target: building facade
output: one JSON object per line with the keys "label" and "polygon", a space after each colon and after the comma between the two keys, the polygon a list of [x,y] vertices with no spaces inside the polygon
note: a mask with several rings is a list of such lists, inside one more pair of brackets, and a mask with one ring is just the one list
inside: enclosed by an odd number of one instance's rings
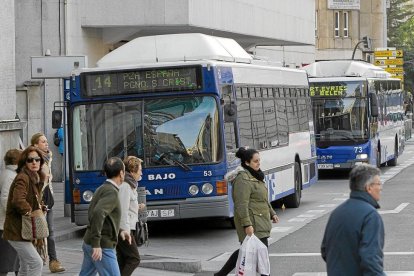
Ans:
{"label": "building facade", "polygon": [[[55,102],[62,101],[62,80],[58,78],[54,79],[32,79],[31,57],[48,55],[52,56],[87,56],[88,67],[95,67],[96,62],[103,56],[124,43],[140,36],[175,33],[199,33],[232,38],[253,54],[265,59],[271,59],[281,65],[297,66],[303,63],[298,55],[302,46],[311,45],[311,50],[304,51],[303,58],[309,62],[313,60],[315,2],[310,0],[266,0],[262,1],[242,0],[126,0],[122,1],[102,0],[5,0],[10,9],[1,9],[0,14],[7,20],[0,27],[0,35],[7,36],[7,40],[0,39],[3,48],[9,50],[0,53],[0,70],[9,72],[1,75],[0,90],[1,95],[9,99],[0,113],[1,118],[14,119],[17,114],[23,124],[18,131],[25,146],[29,143],[31,135],[37,132],[44,132],[50,142],[49,146],[54,154],[53,171],[55,180],[61,179],[61,158],[52,142],[54,131],[51,127],[51,114]],[[0,141],[4,149],[14,146]],[[16,53],[10,56],[14,48]],[[14,10],[12,16],[9,10]]]}
{"label": "building facade", "polygon": [[315,60],[343,59],[350,59],[354,49],[358,42],[362,40],[365,35],[371,38],[372,44],[371,49],[365,49],[364,53],[360,50],[356,50],[355,55],[355,59],[372,60],[372,54],[368,51],[377,48],[387,47],[386,8],[386,0],[350,0],[346,1],[338,0],[316,0],[315,5]]}

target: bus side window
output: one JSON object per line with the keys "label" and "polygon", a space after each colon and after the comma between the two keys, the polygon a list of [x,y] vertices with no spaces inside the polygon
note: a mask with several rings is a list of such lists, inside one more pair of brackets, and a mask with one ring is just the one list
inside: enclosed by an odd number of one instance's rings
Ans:
{"label": "bus side window", "polygon": [[276,110],[277,110],[276,114],[277,118],[277,122],[279,138],[279,145],[287,144],[288,142],[288,124],[286,110],[285,100],[283,99],[277,99],[275,100],[276,106]]}
{"label": "bus side window", "polygon": [[[224,125],[225,145],[227,150],[235,150],[237,147],[237,141],[236,143],[237,135],[236,129],[237,115],[237,108],[233,94],[230,85],[226,85],[221,87],[224,118]],[[236,92],[240,92],[240,87],[238,87]]]}

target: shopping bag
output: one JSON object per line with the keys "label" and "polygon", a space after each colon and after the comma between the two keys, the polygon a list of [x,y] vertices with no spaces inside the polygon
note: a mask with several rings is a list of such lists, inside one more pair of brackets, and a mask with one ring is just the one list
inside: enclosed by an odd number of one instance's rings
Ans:
{"label": "shopping bag", "polygon": [[242,244],[240,248],[237,262],[236,267],[236,276],[256,276],[258,256],[257,257],[257,252],[254,240],[254,233],[251,237],[247,235]]}
{"label": "shopping bag", "polygon": [[257,237],[256,237],[255,241],[251,241],[256,243],[257,249],[257,272],[261,275],[270,275],[270,265],[268,249]]}

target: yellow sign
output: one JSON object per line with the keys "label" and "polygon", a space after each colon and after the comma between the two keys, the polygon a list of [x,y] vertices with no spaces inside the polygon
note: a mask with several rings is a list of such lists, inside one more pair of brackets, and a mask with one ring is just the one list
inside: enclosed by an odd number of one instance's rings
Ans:
{"label": "yellow sign", "polygon": [[385,51],[374,51],[374,56],[377,57],[403,57],[403,51],[401,50],[387,50]]}
{"label": "yellow sign", "polygon": [[385,70],[386,71],[392,74],[403,74],[404,71],[402,67],[388,67],[384,68]]}
{"label": "yellow sign", "polygon": [[393,75],[390,77],[399,79],[403,81],[404,81],[404,75]]}
{"label": "yellow sign", "polygon": [[396,58],[392,59],[375,59],[374,64],[375,65],[379,66],[390,65],[403,65],[404,63],[403,59],[401,58]]}

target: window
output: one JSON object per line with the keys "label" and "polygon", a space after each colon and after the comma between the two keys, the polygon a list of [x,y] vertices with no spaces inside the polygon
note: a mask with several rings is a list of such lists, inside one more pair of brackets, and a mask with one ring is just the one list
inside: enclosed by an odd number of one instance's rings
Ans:
{"label": "window", "polygon": [[285,100],[281,99],[276,99],[275,101],[276,103],[276,107],[277,121],[279,140],[279,144],[284,144],[288,143],[288,123],[287,119],[286,110]]}
{"label": "window", "polygon": [[337,10],[335,13],[334,11],[334,37],[339,37],[340,35],[340,14]]}
{"label": "window", "polygon": [[343,25],[344,23],[343,32],[343,37],[349,37],[349,13],[347,12],[343,12]]}

